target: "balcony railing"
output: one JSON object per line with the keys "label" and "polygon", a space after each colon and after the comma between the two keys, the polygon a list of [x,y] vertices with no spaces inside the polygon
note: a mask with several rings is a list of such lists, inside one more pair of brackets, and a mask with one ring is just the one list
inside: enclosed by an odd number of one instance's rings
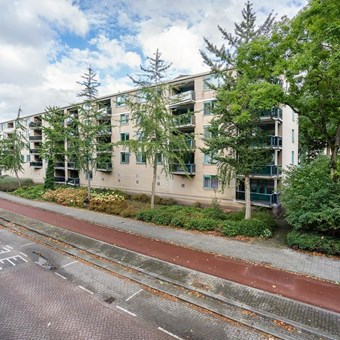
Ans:
{"label": "balcony railing", "polygon": [[170,172],[174,174],[184,175],[189,174],[189,175],[193,175],[196,173],[196,169],[195,164],[184,164],[184,166],[178,163],[175,163],[170,165]]}
{"label": "balcony railing", "polygon": [[33,129],[36,128],[41,128],[42,126],[42,122],[40,121],[34,121],[36,122],[31,122],[29,123],[29,127]]}
{"label": "balcony railing", "polygon": [[79,177],[69,177],[67,181],[67,184],[70,185],[74,186],[78,186],[80,183]]}
{"label": "balcony railing", "polygon": [[111,107],[103,107],[98,111],[100,114],[100,118],[109,118],[111,115]]}
{"label": "balcony railing", "polygon": [[195,125],[195,116],[193,115],[188,115],[190,116],[183,114],[185,115],[179,115],[175,117],[175,123],[178,128],[189,127],[194,127]]}
{"label": "balcony railing", "polygon": [[265,110],[260,112],[260,117],[262,120],[269,119],[281,119],[282,121],[282,109],[281,109],[277,107],[274,107],[269,110]]}
{"label": "balcony railing", "polygon": [[282,174],[282,170],[281,166],[273,165],[268,165],[264,167],[256,170],[252,172],[252,175],[255,176],[277,176]]}
{"label": "balcony railing", "polygon": [[32,154],[36,154],[40,153],[40,149],[36,148],[32,149],[30,149],[30,153]]}
{"label": "balcony railing", "polygon": [[99,132],[98,130],[98,136],[107,135],[111,135],[112,132],[111,127],[103,127],[102,130],[101,128]]}
{"label": "balcony railing", "polygon": [[30,162],[30,166],[36,168],[42,168],[43,164],[43,162],[41,161],[32,161],[34,162]]}
{"label": "balcony railing", "polygon": [[281,148],[282,146],[282,137],[278,136],[269,136],[269,145],[274,148]]}
{"label": "balcony railing", "polygon": [[29,141],[41,141],[42,139],[42,135],[33,135],[35,136],[30,136],[29,139]]}
{"label": "balcony railing", "polygon": [[67,167],[68,169],[72,169],[74,170],[78,169],[78,166],[76,162],[67,162]]}
{"label": "balcony railing", "polygon": [[[278,193],[267,194],[261,193],[250,193],[250,199],[253,204],[265,205],[270,207],[274,205],[278,205],[280,201],[279,202],[279,198],[280,194]],[[245,192],[243,191],[238,191],[237,189],[236,194],[236,200],[239,200],[244,201],[245,199]]]}
{"label": "balcony railing", "polygon": [[57,183],[65,183],[66,179],[66,178],[61,176],[58,176],[54,177],[54,182]]}
{"label": "balcony railing", "polygon": [[193,103],[195,100],[195,92],[191,90],[189,91],[184,92],[171,96],[170,99],[170,107],[174,107],[185,104],[189,103]]}
{"label": "balcony railing", "polygon": [[97,163],[97,170],[99,171],[103,171],[108,172],[112,171],[112,163],[110,162],[104,162],[106,163],[102,162],[104,163]]}
{"label": "balcony railing", "polygon": [[54,168],[65,168],[65,162],[57,162],[54,164]]}

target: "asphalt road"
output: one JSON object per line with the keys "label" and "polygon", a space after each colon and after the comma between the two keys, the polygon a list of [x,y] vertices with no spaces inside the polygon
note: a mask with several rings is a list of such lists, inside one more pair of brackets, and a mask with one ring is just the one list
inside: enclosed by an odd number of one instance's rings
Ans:
{"label": "asphalt road", "polygon": [[14,234],[4,229],[0,229],[0,338],[4,340],[11,339],[262,339],[263,335],[249,328],[195,309],[185,303],[158,295],[137,284],[104,272],[70,257],[56,252],[46,247]]}

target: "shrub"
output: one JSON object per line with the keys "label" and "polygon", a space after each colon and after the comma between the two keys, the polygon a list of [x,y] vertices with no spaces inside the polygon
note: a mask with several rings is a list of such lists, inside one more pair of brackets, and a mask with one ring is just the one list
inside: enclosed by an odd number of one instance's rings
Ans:
{"label": "shrub", "polygon": [[309,163],[293,169],[288,173],[283,190],[282,199],[286,214],[286,220],[297,230],[307,230],[319,232],[327,232],[332,233],[340,230],[340,180],[334,181],[330,178],[329,158],[320,155],[318,158]]}
{"label": "shrub", "polygon": [[168,206],[175,205],[177,203],[174,199],[170,198],[164,198],[156,195],[155,198],[155,204],[160,205]]}
{"label": "shrub", "polygon": [[15,195],[24,198],[33,200],[38,199],[42,199],[43,196],[45,192],[44,187],[43,185],[35,185],[33,186],[26,187],[28,186],[26,186],[19,188],[12,193]]}
{"label": "shrub", "polygon": [[[1,176],[0,181],[0,191],[8,192],[12,192],[19,188],[19,184],[16,178],[15,178],[8,176]],[[21,187],[26,186],[26,187],[34,185],[32,179],[24,178],[22,179],[21,180]]]}
{"label": "shrub", "polygon": [[152,220],[154,213],[155,210],[153,209],[143,209],[145,210],[138,211],[136,215],[136,217],[139,221],[140,220],[147,222],[150,222]]}
{"label": "shrub", "polygon": [[128,218],[126,217],[135,217],[137,213],[137,209],[136,208],[131,206],[128,206],[120,212],[120,216]]}
{"label": "shrub", "polygon": [[193,229],[203,231],[208,231],[215,230],[218,226],[218,221],[210,218],[206,218],[200,219],[190,218],[184,223],[184,227],[187,229]]}
{"label": "shrub", "polygon": [[253,218],[249,220],[244,220],[236,221],[230,220],[224,221],[221,225],[221,231],[224,235],[229,236],[235,236],[239,235],[251,237],[272,237],[272,230],[271,226],[267,224],[263,221],[257,218]]}
{"label": "shrub", "polygon": [[85,200],[87,196],[87,189],[85,188],[68,188],[60,187],[62,188],[58,188],[55,190],[49,190],[44,193],[43,198],[47,201],[55,202],[56,203],[67,206],[80,207],[84,207],[85,205]]}
{"label": "shrub", "polygon": [[128,207],[128,204],[123,196],[110,192],[102,193],[98,193],[94,192],[91,196],[91,200],[89,205],[89,209],[92,210],[109,214],[113,214],[118,215],[124,210]]}
{"label": "shrub", "polygon": [[149,196],[143,193],[139,194],[135,194],[131,196],[131,199],[137,201],[146,203],[151,201],[149,200],[151,200]]}
{"label": "shrub", "polygon": [[288,245],[294,248],[305,250],[320,252],[331,255],[340,255],[340,239],[338,238],[326,236],[320,234],[314,233],[310,233],[293,230],[287,235],[287,239]]}
{"label": "shrub", "polygon": [[159,209],[154,209],[154,212],[151,221],[156,224],[161,225],[169,225],[173,216],[173,213],[170,211]]}

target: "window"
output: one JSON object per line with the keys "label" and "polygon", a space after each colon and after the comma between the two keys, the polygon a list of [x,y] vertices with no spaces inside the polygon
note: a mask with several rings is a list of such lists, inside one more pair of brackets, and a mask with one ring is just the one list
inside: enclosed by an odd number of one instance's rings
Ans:
{"label": "window", "polygon": [[206,101],[208,102],[204,102],[204,107],[203,111],[204,115],[211,115],[215,105],[215,101]]}
{"label": "window", "polygon": [[295,141],[295,132],[293,128],[291,131],[291,138],[293,144]]}
{"label": "window", "polygon": [[295,121],[295,113],[292,109],[292,121]]}
{"label": "window", "polygon": [[20,156],[21,162],[23,162],[25,161],[24,155],[22,155]]}
{"label": "window", "polygon": [[121,152],[120,157],[120,163],[123,164],[129,164],[129,156],[130,156],[128,152]]}
{"label": "window", "polygon": [[212,154],[209,154],[205,153],[204,156],[204,164],[206,165],[210,165],[218,163],[216,161],[212,159]]}
{"label": "window", "polygon": [[137,132],[136,135],[136,140],[141,141],[142,140],[144,136],[143,132]]}
{"label": "window", "polygon": [[157,153],[156,156],[156,160],[157,164],[162,164],[163,159],[162,154],[163,153]]}
{"label": "window", "polygon": [[217,189],[218,187],[218,179],[216,175],[204,175],[203,178],[203,188],[208,189]]}
{"label": "window", "polygon": [[121,133],[120,136],[120,141],[128,141],[129,139],[129,133]]}
{"label": "window", "polygon": [[222,79],[216,75],[207,75],[209,76],[205,76],[203,82],[204,80],[204,84],[203,87],[204,91],[212,89],[211,88],[211,86],[213,86],[217,87],[221,85],[222,81]]}
{"label": "window", "polygon": [[128,114],[124,113],[126,114],[121,114],[120,117],[120,125],[127,125],[129,122],[129,114]]}
{"label": "window", "polygon": [[209,132],[210,126],[211,125],[206,125],[204,126],[203,127],[203,137],[207,139],[211,138],[212,136],[212,134],[210,130]]}
{"label": "window", "polygon": [[145,164],[146,162],[146,154],[142,152],[137,152],[136,155],[136,160],[137,164]]}
{"label": "window", "polygon": [[126,95],[120,95],[116,96],[116,107],[121,107],[126,105],[126,101],[127,97]]}
{"label": "window", "polygon": [[293,151],[291,151],[291,164],[294,165],[295,156],[295,152]]}
{"label": "window", "polygon": [[26,161],[29,162],[30,162],[30,155],[27,155],[26,157]]}

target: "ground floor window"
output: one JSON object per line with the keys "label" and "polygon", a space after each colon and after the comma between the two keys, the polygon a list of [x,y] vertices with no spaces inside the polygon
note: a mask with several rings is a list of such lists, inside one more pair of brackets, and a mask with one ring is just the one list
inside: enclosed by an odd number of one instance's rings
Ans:
{"label": "ground floor window", "polygon": [[215,175],[204,175],[203,178],[203,188],[208,189],[217,189],[218,187],[218,177]]}

